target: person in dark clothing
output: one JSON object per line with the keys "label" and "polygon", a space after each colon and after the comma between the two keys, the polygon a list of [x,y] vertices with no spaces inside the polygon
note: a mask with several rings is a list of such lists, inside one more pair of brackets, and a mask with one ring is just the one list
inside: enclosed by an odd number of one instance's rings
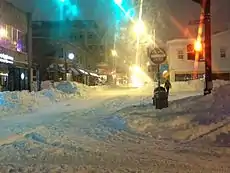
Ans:
{"label": "person in dark clothing", "polygon": [[170,83],[169,79],[166,79],[165,84],[165,86],[164,86],[168,95],[169,95],[169,91],[171,87],[171,83]]}

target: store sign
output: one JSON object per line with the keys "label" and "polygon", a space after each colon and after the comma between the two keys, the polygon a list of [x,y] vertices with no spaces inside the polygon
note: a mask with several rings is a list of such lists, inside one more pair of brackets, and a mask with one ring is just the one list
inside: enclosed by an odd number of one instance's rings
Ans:
{"label": "store sign", "polygon": [[0,62],[9,64],[13,64],[14,58],[11,56],[7,55],[3,53],[0,53]]}

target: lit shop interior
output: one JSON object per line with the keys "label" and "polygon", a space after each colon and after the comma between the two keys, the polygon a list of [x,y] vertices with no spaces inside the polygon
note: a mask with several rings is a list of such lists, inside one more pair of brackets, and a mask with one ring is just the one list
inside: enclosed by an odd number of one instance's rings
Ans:
{"label": "lit shop interior", "polygon": [[6,25],[2,25],[0,28],[0,91],[15,91],[26,90],[28,89],[28,85],[27,54],[23,52],[25,52],[25,46],[21,32],[14,28],[10,26]]}

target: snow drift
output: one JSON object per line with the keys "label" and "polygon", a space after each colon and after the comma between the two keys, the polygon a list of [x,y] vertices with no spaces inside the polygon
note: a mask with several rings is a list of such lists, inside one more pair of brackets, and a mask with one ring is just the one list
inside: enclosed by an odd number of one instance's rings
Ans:
{"label": "snow drift", "polygon": [[[179,100],[173,101],[169,104],[169,108],[161,110],[154,110],[151,104],[140,107],[136,107],[126,112],[128,114],[127,119],[129,126],[139,131],[143,131],[161,138],[163,137],[181,141],[185,141],[189,142],[199,140],[211,140],[211,141],[219,144],[229,138],[228,131],[230,131],[230,105],[229,107],[230,99],[230,86],[229,82],[215,81],[214,84],[215,87],[212,94],[205,96],[197,96],[186,98]],[[230,139],[229,141],[229,147],[230,145]]]}
{"label": "snow drift", "polygon": [[[172,91],[178,92],[179,91],[199,91],[203,90],[204,86],[204,80],[189,80],[191,81],[177,82],[172,82]],[[230,84],[230,81],[216,80],[214,80],[213,83],[213,87],[216,88],[217,88],[223,85]]]}
{"label": "snow drift", "polygon": [[46,80],[45,84],[43,83],[42,87],[47,89],[43,89],[42,91],[36,92],[21,91],[21,92],[17,91],[11,92],[0,92],[0,108],[1,112],[0,116],[12,114],[22,114],[35,111],[40,108],[49,106],[51,104],[69,99],[76,98],[85,98],[90,91],[91,88],[82,84],[79,84],[75,82],[64,82],[56,83],[52,84],[51,82],[47,81]]}

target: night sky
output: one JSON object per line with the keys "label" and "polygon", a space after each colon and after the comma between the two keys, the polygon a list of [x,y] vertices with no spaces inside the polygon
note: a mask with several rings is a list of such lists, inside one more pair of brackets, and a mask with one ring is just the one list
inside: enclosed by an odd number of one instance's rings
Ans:
{"label": "night sky", "polygon": [[[199,15],[200,11],[199,5],[191,1],[193,0],[151,0],[156,2],[159,1],[165,1],[163,7],[167,13],[166,16],[168,16],[167,22],[167,26],[172,26],[170,30],[165,31],[169,38],[177,37],[182,36],[187,28],[192,31],[195,30],[194,26],[188,26],[189,20],[195,19],[199,19]],[[111,5],[111,0],[72,0],[72,3],[77,5],[79,7],[79,11],[77,19],[93,19],[107,23],[104,21],[108,21],[108,16],[112,15],[113,8]],[[33,13],[34,20],[55,20],[59,18],[59,12],[56,0],[8,0],[13,3],[20,8],[27,11],[32,11]],[[230,26],[230,0],[212,0],[212,7],[213,27],[213,31],[218,31],[226,29]]]}

